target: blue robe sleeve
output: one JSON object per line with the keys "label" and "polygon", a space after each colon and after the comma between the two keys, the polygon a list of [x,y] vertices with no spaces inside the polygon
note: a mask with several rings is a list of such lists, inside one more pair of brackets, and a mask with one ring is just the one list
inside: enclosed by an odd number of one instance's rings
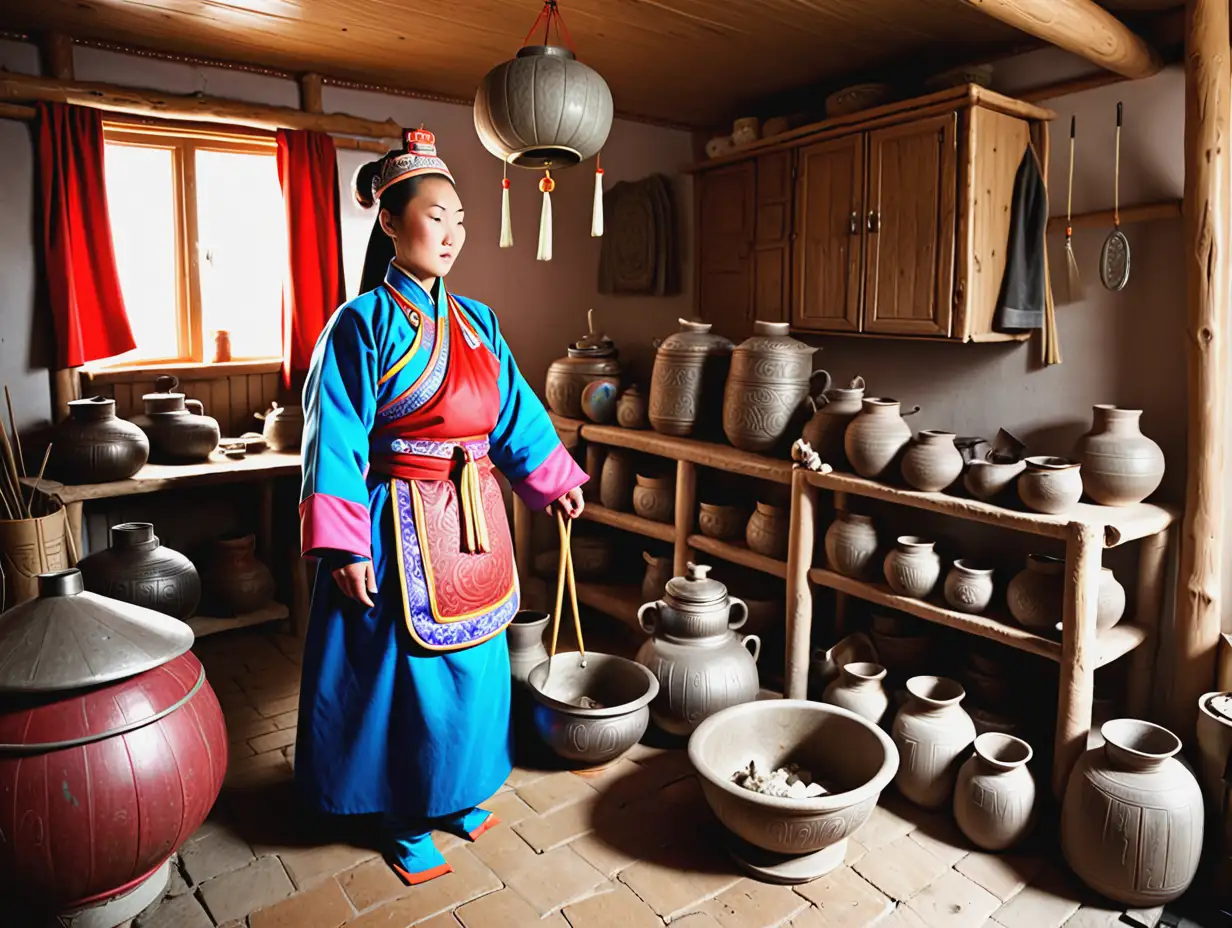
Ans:
{"label": "blue robe sleeve", "polygon": [[336,566],[362,558],[371,558],[372,538],[367,481],[369,437],[375,418],[377,402],[377,343],[363,303],[371,297],[363,296],[335,312],[316,344],[303,392],[305,424],[302,443],[303,477],[300,506],[302,554],[326,558]]}

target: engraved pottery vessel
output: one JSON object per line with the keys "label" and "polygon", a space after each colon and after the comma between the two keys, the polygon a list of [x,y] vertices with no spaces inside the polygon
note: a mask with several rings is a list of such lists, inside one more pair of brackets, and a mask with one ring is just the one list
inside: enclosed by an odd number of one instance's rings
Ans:
{"label": "engraved pottery vessel", "polygon": [[917,676],[908,680],[906,685],[910,698],[897,715],[892,726],[892,738],[902,757],[902,762],[895,780],[900,792],[909,800],[925,808],[936,809],[945,806],[951,799],[959,765],[967,749],[976,737],[974,723],[960,704],[965,696],[964,688],[954,680],[933,676]]}
{"label": "engraved pottery vessel", "polygon": [[789,336],[789,324],[784,322],[755,321],[753,335],[734,349],[723,401],[723,427],[728,440],[737,448],[753,452],[768,452],[776,448],[786,435],[799,433],[808,411],[806,403],[809,396],[811,380],[816,377],[824,377],[823,393],[830,385],[829,373],[812,370],[813,355],[819,350]]}

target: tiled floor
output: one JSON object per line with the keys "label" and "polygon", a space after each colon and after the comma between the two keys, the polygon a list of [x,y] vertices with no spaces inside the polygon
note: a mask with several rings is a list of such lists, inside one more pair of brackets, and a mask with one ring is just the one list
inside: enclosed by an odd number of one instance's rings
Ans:
{"label": "tiled floor", "polygon": [[891,928],[1097,928],[1124,920],[1153,926],[1159,913],[1126,914],[1083,889],[1058,861],[1043,855],[994,856],[972,850],[947,816],[925,813],[889,794],[850,845],[846,866],[816,882],[791,888],[761,884],[744,878],[722,851],[718,831],[683,751],[640,746],[610,769],[586,776],[526,763],[488,804],[504,822],[471,845],[443,835],[439,843],[455,872],[418,888],[403,887],[374,852],[335,833],[323,834],[297,810],[291,790],[299,667],[294,640],[250,631],[203,640],[196,646],[229,719],[232,755],[227,785],[212,817],[182,850],[169,896],[136,919],[132,928],[403,928],[414,924],[432,928],[653,928],[668,922],[681,928],[860,928],[874,924]]}

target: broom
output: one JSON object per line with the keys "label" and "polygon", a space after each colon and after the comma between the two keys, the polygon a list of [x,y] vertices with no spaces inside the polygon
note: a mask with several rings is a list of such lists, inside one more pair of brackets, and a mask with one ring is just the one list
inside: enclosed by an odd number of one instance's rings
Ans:
{"label": "broom", "polygon": [[1076,117],[1072,116],[1070,133],[1066,223],[1065,238],[1066,272],[1066,291],[1062,302],[1067,304],[1081,301],[1084,296],[1077,263],[1072,244],[1072,194],[1075,153]]}

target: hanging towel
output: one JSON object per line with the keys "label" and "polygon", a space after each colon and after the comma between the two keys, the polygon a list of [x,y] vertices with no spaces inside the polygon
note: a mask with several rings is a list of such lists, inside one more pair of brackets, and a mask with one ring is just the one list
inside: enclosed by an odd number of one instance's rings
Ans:
{"label": "hanging towel", "polygon": [[1028,145],[1019,166],[1015,179],[1011,221],[1007,246],[1007,261],[996,311],[995,324],[999,330],[1041,329],[1044,325],[1047,290],[1046,255],[1045,236],[1049,210],[1046,185],[1033,146]]}

